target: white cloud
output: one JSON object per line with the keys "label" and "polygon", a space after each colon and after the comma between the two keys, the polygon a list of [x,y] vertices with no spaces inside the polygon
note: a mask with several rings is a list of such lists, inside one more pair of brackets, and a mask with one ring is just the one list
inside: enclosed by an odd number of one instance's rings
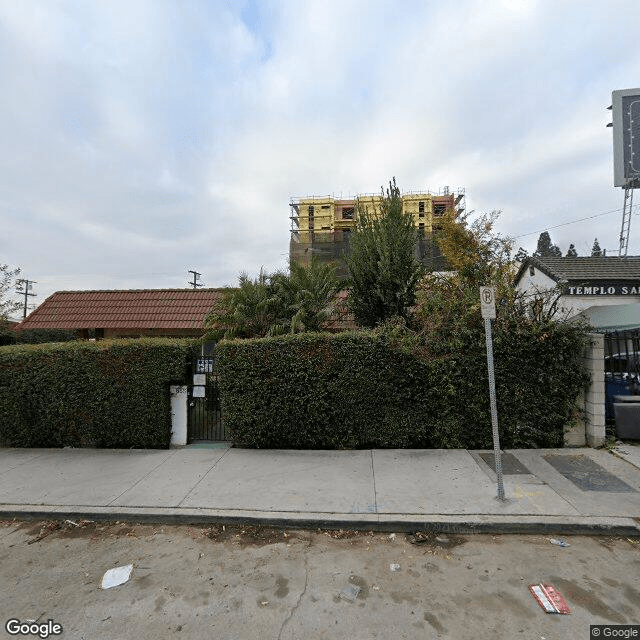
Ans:
{"label": "white cloud", "polygon": [[[206,285],[231,284],[239,272],[284,267],[289,241],[289,197],[313,194],[375,192],[395,174],[402,189],[467,187],[468,207],[480,210],[503,209],[502,230],[517,235],[621,206],[623,194],[611,186],[611,143],[606,110],[611,90],[638,85],[640,58],[636,44],[640,7],[629,1],[587,4],[566,0],[554,4],[521,0],[468,0],[456,3],[329,0],[322,2],[230,0],[223,2],[56,2],[27,0],[0,5],[0,207],[4,233],[0,241],[2,261],[22,266],[25,276],[41,281],[41,296],[60,288],[184,286],[187,269],[198,268]],[[618,215],[550,231],[555,243],[590,247],[596,235],[604,247],[617,245]],[[640,254],[640,226],[634,224],[630,247]],[[528,248],[535,248],[536,235],[521,239]]]}

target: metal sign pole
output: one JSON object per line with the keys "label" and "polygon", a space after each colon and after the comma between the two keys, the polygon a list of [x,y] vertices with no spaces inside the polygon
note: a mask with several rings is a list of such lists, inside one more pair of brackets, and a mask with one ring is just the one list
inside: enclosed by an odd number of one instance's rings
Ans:
{"label": "metal sign pole", "polygon": [[493,355],[491,320],[490,318],[485,318],[485,329],[488,369],[490,400],[491,416],[493,435],[495,465],[498,487],[498,499],[505,500],[505,495],[504,490],[498,426],[497,407],[495,388],[494,366]]}
{"label": "metal sign pole", "polygon": [[498,426],[497,407],[495,388],[494,366],[491,321],[492,319],[496,318],[495,301],[495,287],[481,287],[480,291],[481,303],[481,312],[485,322],[485,329],[489,384],[491,417],[493,437],[495,468],[497,478],[498,490],[498,500],[505,500]]}

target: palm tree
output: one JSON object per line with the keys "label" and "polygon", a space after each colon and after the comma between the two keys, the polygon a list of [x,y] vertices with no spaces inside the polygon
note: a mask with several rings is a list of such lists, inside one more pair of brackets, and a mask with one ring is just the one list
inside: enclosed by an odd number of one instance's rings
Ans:
{"label": "palm tree", "polygon": [[336,266],[332,264],[322,263],[313,256],[309,265],[303,265],[295,261],[290,262],[290,274],[286,276],[279,273],[274,279],[277,294],[280,298],[286,311],[288,329],[292,333],[303,331],[321,331],[334,313],[334,301],[338,288],[338,280],[335,274]]}
{"label": "palm tree", "polygon": [[207,339],[264,337],[304,331],[320,331],[334,313],[333,303],[338,287],[338,281],[335,275],[335,266],[312,260],[308,266],[291,261],[289,274],[279,272],[269,275],[261,269],[257,278],[252,279],[245,273],[240,274],[238,288],[226,290],[219,305],[210,311],[204,324],[208,329]]}

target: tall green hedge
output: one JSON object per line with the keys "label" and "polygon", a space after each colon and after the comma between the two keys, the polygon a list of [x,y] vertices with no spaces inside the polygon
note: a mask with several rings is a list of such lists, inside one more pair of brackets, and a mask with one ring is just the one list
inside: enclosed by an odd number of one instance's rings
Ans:
{"label": "tall green hedge", "polygon": [[156,338],[144,338],[132,340],[107,340],[95,342],[73,342],[49,344],[8,346],[0,348],[0,442],[6,446],[33,447],[92,446],[110,448],[167,448],[170,442],[171,422],[169,387],[170,383],[184,383],[188,360],[193,348],[193,341]]}
{"label": "tall green hedge", "polygon": [[[217,346],[221,391],[226,423],[237,445],[260,448],[339,448],[346,447],[491,448],[492,442],[485,342],[452,355],[423,357],[376,333],[356,332],[336,335],[322,334],[303,334],[264,339],[224,341]],[[575,400],[589,378],[580,360],[585,336],[567,325],[556,324],[537,334],[535,328],[496,335],[496,380],[502,447],[562,447],[564,430],[576,416]]]}

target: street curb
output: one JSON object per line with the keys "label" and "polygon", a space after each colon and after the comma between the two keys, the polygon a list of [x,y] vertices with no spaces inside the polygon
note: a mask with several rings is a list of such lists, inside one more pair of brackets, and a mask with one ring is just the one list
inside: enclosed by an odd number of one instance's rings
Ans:
{"label": "street curb", "polygon": [[279,512],[247,512],[200,509],[108,508],[67,507],[43,507],[39,505],[0,505],[0,520],[24,520],[43,519],[56,520],[79,519],[99,521],[120,521],[136,523],[206,525],[211,524],[233,524],[282,528],[342,530],[357,530],[410,533],[418,531],[459,534],[531,534],[598,535],[640,537],[640,519],[615,517],[611,518],[596,517],[536,516],[496,516],[482,515],[428,516],[416,514],[354,514]]}

